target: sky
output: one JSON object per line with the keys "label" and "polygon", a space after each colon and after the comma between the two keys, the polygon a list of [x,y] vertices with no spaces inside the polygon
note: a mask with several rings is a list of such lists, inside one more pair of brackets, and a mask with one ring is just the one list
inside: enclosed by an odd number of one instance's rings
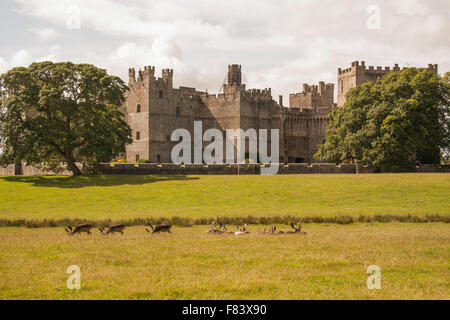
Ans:
{"label": "sky", "polygon": [[430,63],[439,65],[439,73],[450,71],[450,0],[285,0],[281,1],[267,0],[150,0],[0,0],[0,74],[15,66],[26,66],[35,61],[71,61],[77,63],[90,63],[102,68],[128,82],[128,67],[139,69],[147,65],[156,66],[159,77],[163,68],[174,68],[174,86],[187,86],[215,93],[222,87],[229,64],[241,64],[247,88],[272,88],[273,96],[301,92],[302,83],[315,84],[320,81],[337,83],[337,68],[349,68],[352,61],[366,61],[366,65],[383,66],[426,66]]}

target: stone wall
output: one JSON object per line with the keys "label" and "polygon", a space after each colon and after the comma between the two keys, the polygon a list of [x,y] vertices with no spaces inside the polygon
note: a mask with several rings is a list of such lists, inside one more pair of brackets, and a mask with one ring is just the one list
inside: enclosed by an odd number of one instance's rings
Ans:
{"label": "stone wall", "polygon": [[[58,173],[53,172],[30,166],[23,165],[22,168],[22,175],[24,176],[45,175],[72,175],[72,173],[68,170],[64,170]],[[10,165],[6,167],[0,167],[0,176],[14,176],[15,172],[14,165]]]}
{"label": "stone wall", "polygon": [[[238,173],[244,175],[260,175],[261,165],[255,164],[233,164],[229,165],[225,164],[206,165],[198,164],[185,165],[167,164],[117,164],[113,165],[106,163],[101,165],[101,170],[103,174],[138,175],[163,174],[164,175],[237,175]],[[279,170],[278,174],[355,174],[356,170],[355,165],[349,164],[312,163],[313,164],[301,163],[293,163],[291,164],[280,164]],[[445,166],[433,165],[423,165],[416,168],[415,172],[422,173],[450,173],[450,165]],[[23,175],[27,176],[38,175],[53,175],[56,173],[29,166],[23,166]],[[6,167],[0,167],[0,176],[14,176],[14,165]],[[373,173],[372,169],[366,166],[359,166],[359,173],[363,174],[368,173]],[[71,175],[71,172],[65,170],[57,175]]]}

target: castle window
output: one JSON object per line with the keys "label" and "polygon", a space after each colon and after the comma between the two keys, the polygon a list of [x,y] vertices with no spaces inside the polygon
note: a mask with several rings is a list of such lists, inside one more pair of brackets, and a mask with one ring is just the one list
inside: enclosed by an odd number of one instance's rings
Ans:
{"label": "castle window", "polygon": [[177,107],[176,110],[176,117],[179,118],[180,116],[180,112],[181,114],[180,109],[180,107]]}
{"label": "castle window", "polygon": [[168,141],[170,141],[170,136],[168,134],[166,137],[167,142]]}
{"label": "castle window", "polygon": [[140,132],[138,132],[140,131],[136,132],[136,140],[140,140]]}
{"label": "castle window", "polygon": [[135,112],[140,113],[141,111],[141,106],[139,103],[137,106],[137,111]]}
{"label": "castle window", "polygon": [[136,154],[136,162],[139,162],[140,159],[139,154]]}
{"label": "castle window", "polygon": [[163,91],[161,90],[159,90],[159,98],[162,99],[163,97]]}
{"label": "castle window", "polygon": [[161,155],[158,154],[157,157],[157,163],[161,163]]}

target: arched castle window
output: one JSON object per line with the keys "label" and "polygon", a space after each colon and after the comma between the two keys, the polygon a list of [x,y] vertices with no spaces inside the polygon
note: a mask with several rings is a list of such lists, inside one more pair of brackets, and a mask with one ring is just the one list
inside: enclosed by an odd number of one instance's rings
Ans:
{"label": "arched castle window", "polygon": [[141,112],[141,105],[139,104],[137,104],[137,108],[136,112],[139,113]]}

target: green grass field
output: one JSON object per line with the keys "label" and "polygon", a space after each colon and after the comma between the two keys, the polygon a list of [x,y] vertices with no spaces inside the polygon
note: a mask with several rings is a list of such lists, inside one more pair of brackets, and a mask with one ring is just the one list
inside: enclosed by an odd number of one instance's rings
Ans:
{"label": "green grass field", "polygon": [[[0,299],[446,299],[450,299],[450,223],[376,223],[372,222],[343,225],[304,223],[303,228],[309,235],[261,235],[264,225],[249,225],[250,234],[243,236],[206,234],[209,226],[201,225],[188,228],[174,227],[172,234],[148,235],[142,226],[127,227],[124,235],[104,236],[94,229],[94,234],[68,237],[62,227],[42,228],[0,227]],[[119,220],[154,217],[197,219],[220,217],[268,217],[291,216],[296,219],[304,217],[367,216],[387,215],[420,217],[434,214],[446,218],[450,216],[450,174],[381,174],[375,175],[200,176],[118,176],[68,177],[0,177],[0,221],[19,219],[38,221],[46,219],[84,219],[94,222],[106,219]],[[67,268],[71,265],[80,265],[82,276],[82,289],[74,292],[66,288]],[[381,267],[382,287],[380,291],[368,291],[366,270],[371,264]],[[279,225],[278,230],[289,230],[287,225]]]}
{"label": "green grass field", "polygon": [[69,177],[0,177],[0,217],[10,219],[45,219],[78,218],[95,220],[106,219],[121,219],[176,216],[187,218],[234,216],[244,217],[249,216],[334,216],[347,215],[351,216],[387,214],[398,215],[450,215],[450,174],[374,174],[370,175],[288,175],[266,176],[119,176]]}
{"label": "green grass field", "polygon": [[[240,237],[229,235],[220,236],[204,233],[209,227],[174,228],[173,234],[148,235],[141,227],[126,228],[125,235],[104,236],[96,232],[91,236],[84,235],[68,237],[62,228],[41,229],[5,228],[0,229],[0,299],[450,299],[450,293],[450,225],[442,223],[416,224],[393,223],[379,224],[357,224],[348,225],[305,224],[304,228],[308,236],[282,235],[258,235],[258,226],[250,226],[251,234]],[[381,269],[381,290],[372,291],[367,288],[367,268],[371,265],[378,265]],[[81,269],[81,290],[67,290],[66,281],[69,276],[66,271],[70,265],[78,265]]]}

